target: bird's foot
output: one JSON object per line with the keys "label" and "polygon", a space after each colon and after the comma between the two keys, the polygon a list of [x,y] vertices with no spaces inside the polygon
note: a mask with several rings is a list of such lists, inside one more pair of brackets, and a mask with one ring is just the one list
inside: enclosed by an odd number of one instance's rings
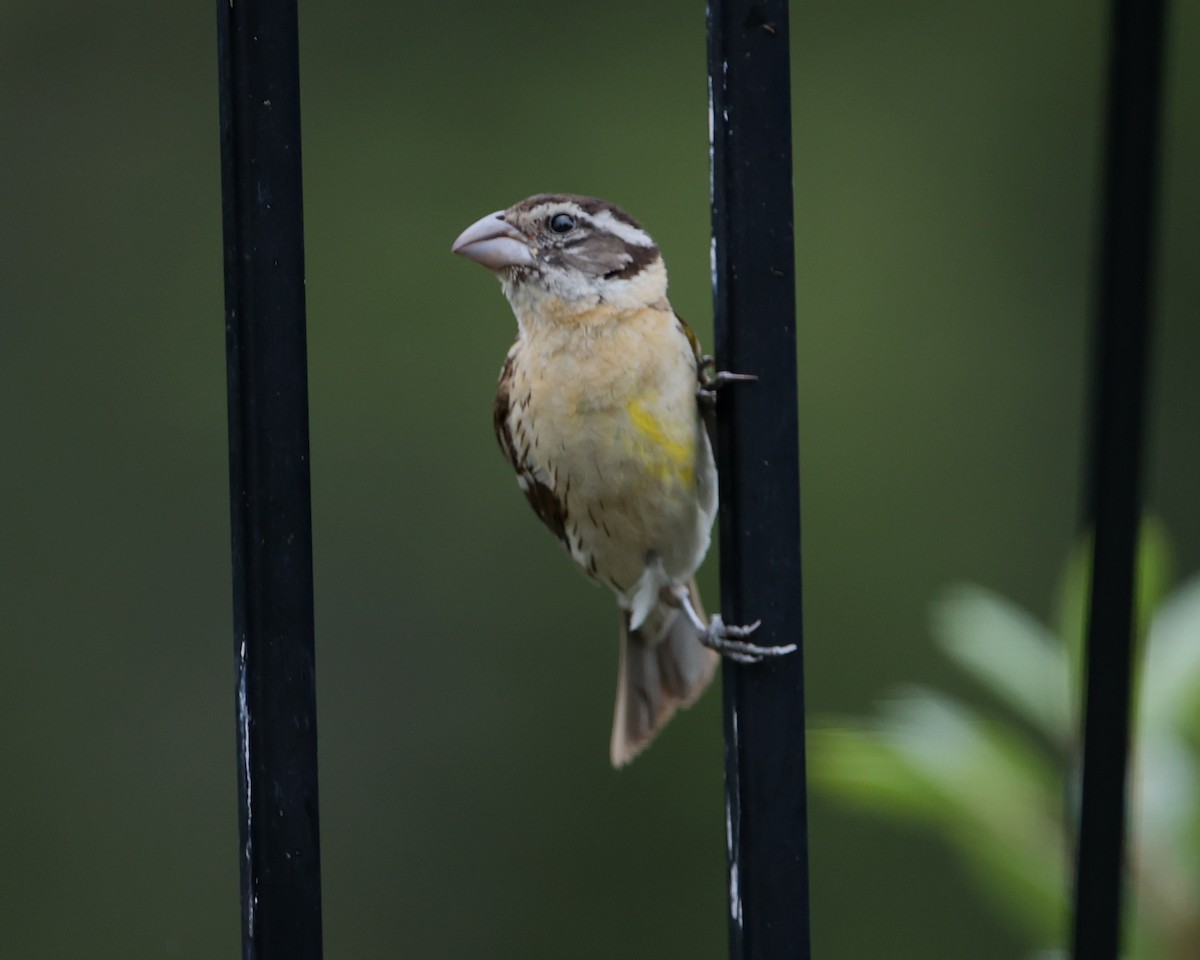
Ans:
{"label": "bird's foot", "polygon": [[715,408],[718,390],[722,387],[731,383],[756,381],[758,376],[750,374],[742,374],[716,370],[716,363],[714,358],[708,354],[701,358],[700,365],[700,381],[697,391],[697,397],[701,404],[710,410]]}
{"label": "bird's foot", "polygon": [[746,638],[759,628],[761,620],[742,626],[725,624],[719,615],[714,615],[700,634],[700,643],[734,662],[745,664],[756,663],[767,657],[781,656],[794,652],[797,648],[795,643],[777,646],[764,646],[746,642]]}
{"label": "bird's foot", "polygon": [[759,628],[761,620],[745,626],[726,625],[720,615],[713,615],[707,623],[701,618],[692,602],[691,593],[686,585],[676,585],[668,592],[664,591],[664,597],[681,610],[695,628],[701,644],[738,663],[746,664],[758,662],[767,657],[786,655],[798,649],[795,644],[775,646],[762,646],[746,642],[746,638]]}

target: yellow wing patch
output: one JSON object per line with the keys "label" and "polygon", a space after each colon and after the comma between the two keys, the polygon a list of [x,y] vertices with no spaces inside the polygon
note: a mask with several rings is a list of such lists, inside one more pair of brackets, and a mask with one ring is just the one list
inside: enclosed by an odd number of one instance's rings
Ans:
{"label": "yellow wing patch", "polygon": [[634,451],[657,479],[662,480],[673,478],[685,486],[692,486],[694,482],[694,443],[689,432],[684,434],[686,442],[673,437],[665,430],[661,421],[650,409],[647,403],[648,398],[637,398],[626,404],[626,411],[633,425],[644,442],[637,444]]}

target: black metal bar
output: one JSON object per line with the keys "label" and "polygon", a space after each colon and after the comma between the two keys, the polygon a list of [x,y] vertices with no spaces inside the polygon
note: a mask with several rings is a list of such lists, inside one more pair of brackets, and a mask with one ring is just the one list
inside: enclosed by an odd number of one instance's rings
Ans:
{"label": "black metal bar", "polygon": [[297,13],[295,0],[217,0],[229,418],[243,944],[244,960],[317,960],[322,953],[307,390]]}
{"label": "black metal bar", "polygon": [[1117,960],[1120,954],[1122,886],[1130,712],[1132,644],[1135,616],[1135,570],[1141,507],[1141,474],[1154,262],[1163,48],[1165,17],[1163,0],[1115,0],[1111,29],[1104,201],[1096,310],[1090,431],[1090,500],[1086,514],[1094,530],[1094,553],[1088,623],[1083,769],[1073,942],[1075,960]]}
{"label": "black metal bar", "polygon": [[[788,11],[786,0],[709,0],[708,39],[712,154],[713,266],[716,354],[723,369],[759,375],[756,383],[730,386],[720,396],[717,434],[721,500],[720,564],[723,617],[730,623],[763,620],[753,641],[766,645],[801,644],[802,626]],[[730,911],[730,956],[735,960],[807,958],[810,953],[802,647],[796,653],[745,667],[726,662],[723,671]]]}

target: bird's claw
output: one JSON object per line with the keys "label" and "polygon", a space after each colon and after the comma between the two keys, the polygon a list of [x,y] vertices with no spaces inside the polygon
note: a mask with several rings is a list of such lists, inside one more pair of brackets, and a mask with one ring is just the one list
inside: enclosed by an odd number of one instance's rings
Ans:
{"label": "bird's claw", "polygon": [[735,662],[745,664],[756,663],[767,657],[786,655],[797,650],[796,643],[777,646],[762,646],[746,642],[745,639],[761,626],[761,620],[742,626],[725,624],[719,615],[714,615],[700,637],[702,644]]}
{"label": "bird's claw", "polygon": [[663,593],[663,597],[683,612],[697,632],[698,638],[702,645],[737,663],[746,664],[756,663],[767,657],[781,656],[794,652],[797,648],[796,644],[773,646],[763,646],[750,643],[745,640],[761,626],[761,619],[747,625],[726,625],[719,614],[714,615],[705,623],[693,604],[690,590],[686,585],[678,584]]}
{"label": "bird's claw", "polygon": [[708,410],[715,408],[717,393],[720,388],[731,383],[756,381],[758,376],[750,374],[743,374],[715,370],[715,361],[713,357],[706,355],[701,358],[700,368],[701,376],[697,392],[697,398]]}

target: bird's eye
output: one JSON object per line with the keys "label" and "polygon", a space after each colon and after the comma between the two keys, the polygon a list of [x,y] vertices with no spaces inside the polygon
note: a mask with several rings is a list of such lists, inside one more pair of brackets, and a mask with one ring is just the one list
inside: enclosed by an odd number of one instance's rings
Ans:
{"label": "bird's eye", "polygon": [[560,213],[553,216],[549,219],[549,228],[554,232],[560,234],[564,234],[575,228],[576,224],[575,218],[565,213]]}

